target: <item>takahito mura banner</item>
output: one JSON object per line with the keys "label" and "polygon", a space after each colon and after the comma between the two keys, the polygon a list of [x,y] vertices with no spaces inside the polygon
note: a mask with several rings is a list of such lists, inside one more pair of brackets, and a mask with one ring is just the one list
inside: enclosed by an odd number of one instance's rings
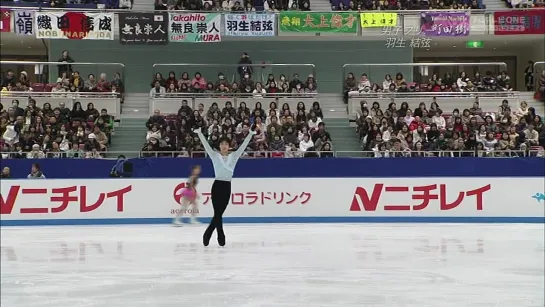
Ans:
{"label": "takahito mura banner", "polygon": [[64,12],[35,12],[36,38],[41,39],[74,39],[79,40],[83,39],[94,40],[114,40],[114,13],[102,13],[74,12],[66,11]]}
{"label": "takahito mura banner", "polygon": [[[401,217],[407,222],[414,221],[443,222],[447,219],[466,223],[476,217],[489,222],[500,220],[521,218],[537,220],[543,219],[545,209],[544,178],[409,178],[251,178],[237,178],[233,180],[231,202],[224,216],[240,222],[266,222],[281,218],[284,222],[341,221],[370,221],[382,222]],[[169,221],[180,208],[180,190],[185,187],[185,181],[176,179],[115,179],[93,180],[2,180],[0,214],[2,225],[8,225],[12,222],[23,221],[35,222],[57,220],[73,221],[84,225],[86,220],[93,220],[93,224],[111,224],[118,220],[122,223],[138,223],[142,220],[161,223]],[[213,213],[210,194],[213,179],[203,179],[199,183],[198,190],[201,205],[198,212],[201,217],[211,217]]]}

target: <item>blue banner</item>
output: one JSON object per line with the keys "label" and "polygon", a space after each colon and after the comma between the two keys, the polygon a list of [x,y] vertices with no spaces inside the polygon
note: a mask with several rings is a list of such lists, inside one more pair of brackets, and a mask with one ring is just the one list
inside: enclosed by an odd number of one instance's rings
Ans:
{"label": "blue banner", "polygon": [[275,36],[275,25],[276,19],[274,14],[261,13],[257,14],[256,13],[250,14],[238,14],[224,14],[224,27],[226,36],[238,36],[236,37],[244,36],[248,37],[267,36]]}
{"label": "blue banner", "polygon": [[[545,159],[533,157],[526,158],[402,158],[363,158],[359,159],[345,158],[255,159],[241,159],[238,163],[235,173],[235,177],[244,178],[334,178],[357,177],[361,178],[394,177],[535,177],[545,177]],[[0,161],[0,167],[10,167],[13,178],[26,178],[31,168],[32,163],[39,163],[44,173],[47,178],[107,178],[116,164],[116,160],[72,159],[8,159]],[[149,158],[145,159],[131,159],[134,178],[186,178],[192,165],[199,164],[203,166],[203,177],[213,177],[213,169],[210,159],[170,158]]]}

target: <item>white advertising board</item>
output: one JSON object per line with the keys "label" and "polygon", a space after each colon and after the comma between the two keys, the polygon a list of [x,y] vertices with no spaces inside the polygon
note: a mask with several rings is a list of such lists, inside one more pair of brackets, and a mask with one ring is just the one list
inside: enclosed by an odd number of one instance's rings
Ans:
{"label": "white advertising board", "polygon": [[[545,214],[545,179],[536,178],[308,178],[242,178],[233,180],[231,202],[225,214],[226,222],[440,222],[543,222]],[[169,222],[180,208],[177,192],[185,186],[185,181],[176,179],[107,179],[67,180],[48,179],[44,180],[1,180],[1,225],[85,224],[164,223]],[[201,179],[198,188],[200,199],[199,216],[203,218],[211,217],[213,213],[210,197],[211,179]]]}

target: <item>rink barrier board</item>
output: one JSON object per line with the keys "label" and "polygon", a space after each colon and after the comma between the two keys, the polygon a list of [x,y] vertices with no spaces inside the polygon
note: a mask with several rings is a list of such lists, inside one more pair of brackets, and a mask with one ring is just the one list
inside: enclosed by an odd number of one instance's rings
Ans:
{"label": "rink barrier board", "polygon": [[[381,217],[224,217],[223,223],[234,224],[273,224],[277,223],[288,224],[315,223],[400,223],[416,224],[429,223],[437,224],[439,223],[456,224],[510,224],[514,223],[535,224],[541,224],[545,223],[545,217],[409,217],[411,216],[401,217],[383,216]],[[0,226],[4,227],[23,226],[77,226],[100,225],[133,225],[172,224],[172,218],[113,218],[111,219],[61,219],[39,220],[4,220],[0,222]],[[206,224],[210,223],[211,218],[197,218],[201,223]]]}
{"label": "rink barrier board", "polygon": [[[477,178],[473,177],[429,177],[425,178],[307,178],[303,180],[296,178],[237,178],[233,181],[230,203],[225,214],[226,223],[545,223],[545,178],[527,177],[510,178],[500,177]],[[124,178],[120,179],[102,179],[2,180],[0,187],[0,221],[2,226],[31,225],[169,224],[180,209],[181,193],[185,188],[186,179],[148,179]],[[199,204],[197,216],[206,221],[213,215],[210,192],[213,182],[211,178],[201,178],[198,188]],[[186,217],[192,212],[183,213]]]}
{"label": "rink barrier board", "polygon": [[[508,158],[442,158],[438,157],[430,158],[415,158],[310,158],[294,159],[280,158],[258,159],[242,159],[238,162],[235,173],[235,177],[242,178],[365,178],[426,177],[545,177],[545,159],[534,157]],[[92,159],[0,159],[0,167],[10,167],[14,178],[26,178],[31,167],[32,163],[39,163],[44,173],[47,178],[86,179],[101,179],[108,178],[111,170],[116,164],[116,160]],[[191,166],[198,164],[202,165],[202,177],[209,178],[214,176],[211,160],[203,158],[137,158],[129,160],[133,163],[133,178],[174,178],[187,177]]]}

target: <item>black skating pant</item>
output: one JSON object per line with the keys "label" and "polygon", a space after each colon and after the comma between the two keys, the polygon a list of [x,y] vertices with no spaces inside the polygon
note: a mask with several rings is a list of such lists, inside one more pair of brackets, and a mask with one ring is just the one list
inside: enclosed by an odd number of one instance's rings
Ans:
{"label": "black skating pant", "polygon": [[208,227],[205,232],[209,237],[216,228],[218,236],[224,236],[223,225],[223,214],[227,207],[231,197],[231,182],[227,181],[215,180],[212,186],[211,191],[211,197],[214,213],[213,217]]}

